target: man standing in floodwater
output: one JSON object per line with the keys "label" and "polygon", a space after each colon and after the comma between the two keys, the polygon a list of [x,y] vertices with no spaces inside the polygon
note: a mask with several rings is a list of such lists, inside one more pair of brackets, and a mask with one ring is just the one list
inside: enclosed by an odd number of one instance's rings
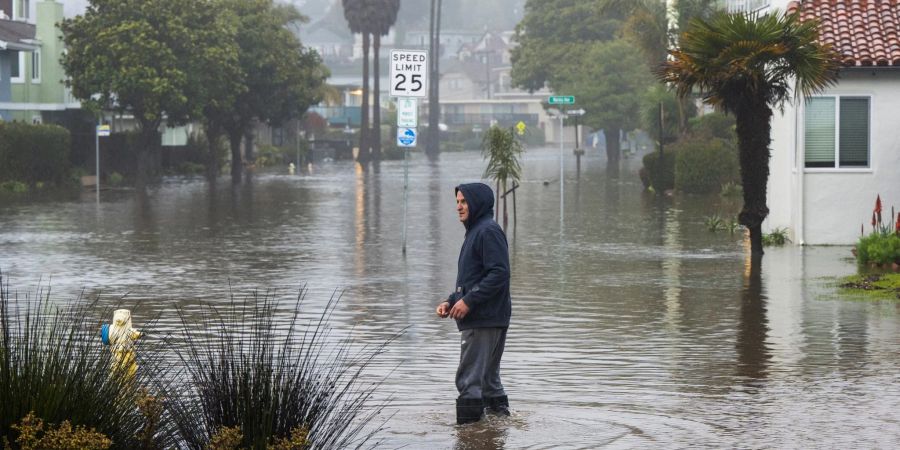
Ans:
{"label": "man standing in floodwater", "polygon": [[450,317],[456,320],[461,336],[461,354],[456,376],[456,386],[460,396],[456,399],[457,423],[462,424],[479,421],[484,412],[500,415],[510,415],[508,399],[501,382],[499,371],[511,314],[510,275],[508,244],[504,232],[493,218],[494,195],[490,187],[482,183],[460,184],[455,188],[457,213],[466,231],[458,261],[458,271],[455,291],[437,306],[436,313],[443,318]]}

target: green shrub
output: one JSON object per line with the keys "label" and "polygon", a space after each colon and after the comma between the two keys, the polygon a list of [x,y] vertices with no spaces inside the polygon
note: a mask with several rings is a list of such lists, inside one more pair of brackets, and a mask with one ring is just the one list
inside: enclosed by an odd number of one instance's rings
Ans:
{"label": "green shrub", "polygon": [[705,225],[708,231],[712,232],[716,232],[722,230],[726,228],[726,222],[718,214],[714,214],[716,215],[704,217]]}
{"label": "green shrub", "polygon": [[19,180],[31,185],[39,181],[49,182],[60,185],[65,181],[69,167],[70,139],[69,133],[65,128],[55,125],[35,125],[17,122],[0,122],[0,181]]}
{"label": "green shrub", "polygon": [[712,137],[730,141],[736,142],[735,119],[731,116],[719,112],[715,112],[692,118],[688,122],[691,134]]}
{"label": "green shrub", "polygon": [[722,139],[697,136],[692,136],[680,140],[671,146],[677,155],[674,171],[675,175],[675,188],[680,191],[688,193],[702,194],[720,192],[722,185],[739,180],[739,166],[737,152]]}
{"label": "green shrub", "polygon": [[8,181],[0,182],[0,191],[3,191],[13,193],[22,193],[27,192],[27,185],[21,182],[12,180]]}
{"label": "green shrub", "polygon": [[888,233],[875,232],[860,238],[857,244],[857,259],[858,263],[863,264],[875,263],[876,264],[890,264],[896,262],[900,262],[900,236],[894,233],[886,232]]}
{"label": "green shrub", "polygon": [[788,237],[788,230],[785,228],[774,228],[771,233],[764,233],[762,237],[762,244],[765,246],[782,246],[792,241]]}
{"label": "green shrub", "polygon": [[124,180],[124,176],[119,173],[114,171],[113,172],[109,174],[107,178],[107,182],[112,186],[118,186],[122,184]]}
{"label": "green shrub", "polygon": [[284,147],[269,145],[263,145],[258,148],[255,164],[259,167],[266,167],[274,165],[282,164],[285,158],[287,151]]}
{"label": "green shrub", "polygon": [[661,159],[659,152],[653,152],[646,154],[643,158],[643,164],[646,176],[649,179],[650,187],[657,192],[661,193],[667,190],[675,188],[675,167],[676,155],[671,149],[663,152]]}

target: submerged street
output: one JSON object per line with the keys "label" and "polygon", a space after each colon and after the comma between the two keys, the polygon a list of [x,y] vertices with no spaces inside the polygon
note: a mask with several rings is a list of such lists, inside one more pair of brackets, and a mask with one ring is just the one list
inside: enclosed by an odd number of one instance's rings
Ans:
{"label": "submerged street", "polygon": [[403,214],[403,161],[382,162],[378,171],[346,160],[314,166],[312,174],[260,173],[234,189],[226,178],[212,186],[202,178],[169,178],[143,196],[131,191],[103,191],[99,206],[90,191],[80,199],[0,205],[0,269],[20,298],[50,284],[55,303],[73,302],[80,293],[132,309],[136,326],[157,315],[160,332],[176,332],[180,324],[173,305],[192,306],[202,301],[225,305],[231,293],[239,298],[255,290],[272,290],[287,301],[304,285],[309,289],[303,310],[314,319],[335,291],[344,293],[331,319],[335,339],[351,335],[359,345],[376,345],[406,329],[367,372],[367,379],[384,381],[375,395],[392,399],[382,414],[385,428],[376,435],[380,448],[653,448],[668,447],[767,448],[774,447],[891,448],[900,446],[900,303],[855,301],[837,297],[834,279],[857,271],[848,247],[768,248],[759,279],[751,276],[743,235],[706,231],[705,216],[730,216],[739,206],[717,197],[658,198],[645,192],[636,174],[640,158],[625,159],[619,178],[609,177],[601,151],[589,150],[576,177],[574,156],[567,149],[564,216],[560,218],[558,149],[528,149],[523,157],[524,181],[516,196],[517,225],[509,205],[513,316],[501,370],[514,416],[457,428],[454,419],[454,375],[460,348],[454,323],[434,317],[434,306],[452,290],[464,231],[455,214],[454,185],[480,180],[485,163],[478,152],[446,153],[434,164],[416,152],[410,164],[408,253],[401,253]]}

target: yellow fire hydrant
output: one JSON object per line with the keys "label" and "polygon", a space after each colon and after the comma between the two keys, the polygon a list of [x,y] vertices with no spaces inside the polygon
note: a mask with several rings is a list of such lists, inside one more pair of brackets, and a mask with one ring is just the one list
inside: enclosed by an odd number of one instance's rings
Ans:
{"label": "yellow fire hydrant", "polygon": [[112,370],[124,370],[128,378],[133,379],[136,374],[137,368],[136,357],[134,349],[134,341],[141,337],[141,332],[132,326],[132,318],[130,310],[124,309],[114,311],[112,324],[103,324],[101,327],[101,338],[104,344],[109,345],[116,361]]}

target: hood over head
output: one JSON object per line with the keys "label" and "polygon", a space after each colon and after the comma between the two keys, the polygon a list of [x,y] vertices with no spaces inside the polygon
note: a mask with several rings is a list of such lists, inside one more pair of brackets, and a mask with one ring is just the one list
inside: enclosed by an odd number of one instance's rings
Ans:
{"label": "hood over head", "polygon": [[468,205],[468,217],[464,224],[467,230],[472,225],[486,218],[493,218],[494,194],[491,188],[487,185],[483,183],[459,184],[455,189],[454,195],[461,191]]}

